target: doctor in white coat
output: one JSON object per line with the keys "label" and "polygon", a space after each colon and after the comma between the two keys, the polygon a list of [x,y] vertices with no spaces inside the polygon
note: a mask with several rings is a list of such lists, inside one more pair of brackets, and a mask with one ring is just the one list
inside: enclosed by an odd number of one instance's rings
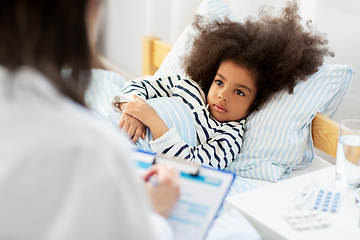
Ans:
{"label": "doctor in white coat", "polygon": [[[76,240],[85,239],[172,239],[172,231],[166,219],[169,215],[179,196],[179,177],[176,171],[159,165],[146,175],[147,180],[153,173],[158,175],[159,183],[156,187],[151,185],[134,174],[131,162],[131,147],[126,137],[113,129],[103,125],[85,108],[83,99],[89,76],[79,75],[80,71],[91,67],[92,54],[88,40],[96,21],[100,0],[0,0],[0,195],[0,239],[27,239],[31,240],[52,239]],[[73,68],[72,78],[62,79],[60,72],[65,66]]]}

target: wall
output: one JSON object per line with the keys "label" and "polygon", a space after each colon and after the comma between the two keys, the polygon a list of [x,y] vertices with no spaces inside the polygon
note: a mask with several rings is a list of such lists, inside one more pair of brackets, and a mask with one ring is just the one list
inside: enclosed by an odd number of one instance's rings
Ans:
{"label": "wall", "polygon": [[[140,77],[142,70],[142,37],[150,35],[159,36],[163,41],[173,44],[184,28],[190,21],[201,0],[108,0],[102,39],[104,54],[122,70],[127,78]],[[360,119],[360,49],[358,45],[360,41],[360,29],[356,27],[360,20],[360,1],[354,0],[299,0],[300,14],[304,20],[311,19],[318,30],[328,33],[329,45],[336,55],[335,57],[326,59],[325,63],[347,64],[352,65],[356,73],[350,89],[333,119],[338,122],[343,119],[350,118]],[[264,4],[270,4],[277,8],[284,6],[286,1],[282,0],[224,0],[240,18],[250,15],[255,15],[259,7]],[[317,153],[322,157],[334,163],[334,159],[321,153]]]}
{"label": "wall", "polygon": [[130,0],[106,0],[104,15],[103,33],[101,39],[104,55],[119,67],[127,78],[133,78],[141,75],[142,69],[142,37],[152,35],[159,37],[164,41],[170,44],[173,44],[186,26],[190,23],[195,11],[201,0]]}
{"label": "wall", "polygon": [[[333,120],[340,122],[341,120],[351,118],[360,119],[360,49],[358,45],[360,41],[360,28],[354,28],[360,21],[360,2],[355,0],[344,0],[340,1],[330,0],[321,0],[317,1],[314,22],[320,30],[328,34],[329,44],[335,53],[335,57],[327,59],[325,63],[352,65],[355,71],[355,73],[353,81],[349,91],[345,96],[336,114],[334,115]],[[329,160],[330,162],[335,163],[335,159],[322,153],[318,153],[318,155]]]}

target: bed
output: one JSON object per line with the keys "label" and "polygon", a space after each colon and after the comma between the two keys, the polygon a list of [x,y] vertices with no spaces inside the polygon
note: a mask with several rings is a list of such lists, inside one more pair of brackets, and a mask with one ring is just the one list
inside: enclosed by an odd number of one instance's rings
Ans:
{"label": "bed", "polygon": [[[338,136],[339,124],[327,117],[319,113],[317,113],[312,122],[312,136],[314,144],[314,147],[328,154],[333,157],[336,157],[337,141]],[[158,69],[171,49],[171,45],[161,41],[159,38],[153,36],[143,37],[143,76],[153,75]]]}
{"label": "bed", "polygon": [[[337,142],[339,125],[338,123],[320,113],[316,113],[312,120],[310,125],[311,133],[310,133],[312,141],[314,147],[327,154],[333,157],[336,157]],[[167,55],[171,52],[172,46],[162,41],[155,36],[143,37],[143,76],[153,76],[158,71]],[[315,156],[310,165],[304,168],[292,172],[291,176],[295,177],[301,175],[333,165],[319,157]],[[247,179],[251,184],[257,187],[268,185],[271,181],[263,181],[264,179],[258,179]]]}
{"label": "bed", "polygon": [[[234,162],[230,163],[226,169],[245,179],[251,179],[253,185],[258,186],[283,180],[330,166],[330,163],[316,156],[315,147],[335,158],[337,145],[338,129],[338,124],[331,119],[349,88],[354,72],[352,67],[347,65],[325,64],[317,72],[309,76],[306,82],[301,81],[296,85],[293,96],[283,91],[272,98],[265,108],[258,112],[249,116],[245,128],[245,138],[242,150]],[[143,38],[143,78],[157,78],[185,74],[181,61],[182,54],[191,49],[194,33],[191,22],[183,31],[177,40],[172,46],[165,43],[156,37],[147,37]],[[90,104],[103,119],[108,119],[116,126],[119,118],[111,108],[109,103],[112,96],[119,92],[125,79],[113,72],[97,70],[93,75],[93,82],[88,95],[92,98]],[[231,11],[223,1],[217,0],[203,0],[195,13],[202,15],[207,21],[212,21],[226,17],[234,21],[240,21]],[[174,122],[173,115],[167,113],[170,122]],[[153,107],[158,107],[159,112],[166,112],[155,103]],[[180,126],[180,131],[185,126]],[[108,81],[103,81],[104,77]],[[98,96],[107,96],[102,98]]]}

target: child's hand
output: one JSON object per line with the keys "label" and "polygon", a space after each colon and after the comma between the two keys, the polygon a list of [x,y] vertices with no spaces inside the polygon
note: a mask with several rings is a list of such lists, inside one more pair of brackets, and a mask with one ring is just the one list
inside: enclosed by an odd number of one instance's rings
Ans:
{"label": "child's hand", "polygon": [[122,107],[122,110],[123,114],[127,114],[132,116],[136,118],[146,126],[150,128],[152,135],[154,140],[160,137],[166,132],[169,130],[167,126],[164,121],[160,118],[156,111],[145,101],[139,97],[135,95],[133,95],[135,102],[129,102]]}
{"label": "child's hand", "polygon": [[145,139],[146,129],[145,130],[146,126],[143,123],[136,118],[132,116],[127,114],[123,114],[118,125],[120,129],[124,131],[129,137],[132,141],[133,143],[137,142],[140,137],[143,139]]}
{"label": "child's hand", "polygon": [[139,97],[135,95],[133,95],[135,102],[129,102],[122,107],[122,111],[124,114],[128,114],[136,118],[146,125],[147,126],[153,122],[158,116],[158,115],[154,109],[145,101]]}

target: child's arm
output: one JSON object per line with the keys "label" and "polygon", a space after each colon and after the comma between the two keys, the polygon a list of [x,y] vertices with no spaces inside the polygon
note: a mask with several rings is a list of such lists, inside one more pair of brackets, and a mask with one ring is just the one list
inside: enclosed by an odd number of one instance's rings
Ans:
{"label": "child's arm", "polygon": [[245,120],[243,120],[239,123],[234,124],[232,123],[227,123],[205,142],[197,146],[189,146],[182,140],[178,132],[173,127],[160,138],[150,142],[151,149],[157,153],[162,153],[170,157],[175,157],[202,164],[211,166],[218,169],[223,169],[228,166],[229,163],[235,160],[236,156],[239,154],[242,147],[243,141],[244,128]]}
{"label": "child's arm", "polygon": [[168,97],[172,96],[172,91],[177,84],[181,78],[178,74],[177,76],[168,77],[155,79],[151,80],[142,80],[132,81],[125,86],[120,94],[114,96],[112,102],[113,107],[119,112],[122,104],[127,102],[132,101],[133,97],[131,96],[134,94],[145,100],[158,97]]}
{"label": "child's arm", "polygon": [[[122,107],[122,111],[125,115],[129,115],[137,119],[150,129],[151,132],[154,140],[159,138],[165,133],[169,130],[169,129],[165,123],[159,116],[155,110],[145,101],[135,95],[133,95],[135,102],[129,102]],[[129,133],[132,134],[132,132]]]}
{"label": "child's arm", "polygon": [[[115,95],[112,100],[112,105],[115,109],[117,111],[121,112],[125,103],[133,101],[133,95],[135,94],[143,99],[148,99],[158,97],[167,97],[172,96],[172,91],[178,82],[181,78],[179,75],[171,77],[161,78],[150,80],[142,80],[132,81],[122,90],[121,94]],[[145,124],[139,120],[129,115],[124,114],[121,118],[118,125],[120,129],[124,130],[132,140],[132,142],[136,142],[140,136],[144,139],[145,137]],[[156,135],[157,129],[156,131],[157,126],[153,127]],[[161,132],[164,130],[160,130]]]}

